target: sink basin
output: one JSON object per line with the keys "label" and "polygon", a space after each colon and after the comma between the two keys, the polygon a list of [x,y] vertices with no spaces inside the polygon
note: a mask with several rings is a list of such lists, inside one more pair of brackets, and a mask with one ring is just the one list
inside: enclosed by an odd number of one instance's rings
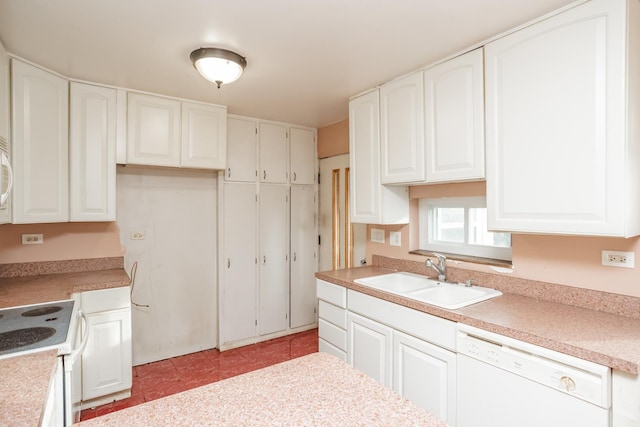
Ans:
{"label": "sink basin", "polygon": [[468,287],[462,284],[442,282],[430,279],[425,276],[404,272],[398,272],[389,274],[356,279],[355,282],[366,286],[443,308],[448,309],[456,309],[464,307],[502,295],[500,291],[494,289],[477,286]]}
{"label": "sink basin", "polygon": [[501,292],[494,289],[475,286],[467,287],[462,284],[454,284],[444,283],[436,287],[413,291],[408,293],[406,297],[448,309],[456,309],[487,300],[503,294]]}
{"label": "sink basin", "polygon": [[361,284],[384,291],[401,294],[436,286],[438,282],[430,279],[425,276],[406,272],[397,272],[378,276],[374,276],[355,280],[355,282]]}

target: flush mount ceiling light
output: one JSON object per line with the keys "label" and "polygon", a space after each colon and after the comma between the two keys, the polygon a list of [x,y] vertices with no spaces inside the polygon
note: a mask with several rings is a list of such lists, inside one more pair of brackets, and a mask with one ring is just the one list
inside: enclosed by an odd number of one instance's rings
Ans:
{"label": "flush mount ceiling light", "polygon": [[218,88],[223,84],[227,84],[235,81],[242,75],[243,71],[247,64],[246,59],[235,52],[219,48],[200,48],[191,52],[190,57],[195,67],[204,78],[212,82],[216,83]]}

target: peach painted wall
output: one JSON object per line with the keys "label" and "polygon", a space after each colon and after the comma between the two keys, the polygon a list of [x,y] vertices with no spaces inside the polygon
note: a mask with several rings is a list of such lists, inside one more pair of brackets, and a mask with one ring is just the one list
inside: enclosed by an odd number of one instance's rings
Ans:
{"label": "peach painted wall", "polygon": [[349,152],[349,139],[348,120],[344,120],[318,129],[318,141],[317,145],[318,157],[320,159],[347,153]]}
{"label": "peach painted wall", "polygon": [[[483,271],[515,277],[640,297],[640,237],[628,239],[616,238],[533,235],[512,235],[513,263],[513,273],[499,273],[487,266],[469,263],[451,261],[456,267],[476,271]],[[484,182],[416,186],[410,188],[410,224],[402,226],[389,226],[373,225],[367,226],[367,262],[371,263],[373,254],[424,262],[425,256],[409,255],[410,250],[418,249],[418,199],[425,197],[443,197],[474,196],[486,194]],[[609,250],[634,252],[637,266],[632,269],[601,266],[601,250]],[[370,228],[385,229],[385,244],[375,243],[370,241]],[[343,135],[331,134],[337,140],[347,140],[348,149],[348,121],[340,122],[340,127],[331,129],[331,133],[340,131]],[[389,231],[401,231],[401,247],[396,247],[389,245]],[[322,128],[317,131],[320,138],[326,128]]]}
{"label": "peach painted wall", "polygon": [[[101,222],[99,223],[52,223],[46,224],[0,225],[0,264],[27,262],[66,260],[124,256],[120,243],[119,228],[115,222]],[[21,234],[44,234],[44,243],[40,245],[21,245]]]}

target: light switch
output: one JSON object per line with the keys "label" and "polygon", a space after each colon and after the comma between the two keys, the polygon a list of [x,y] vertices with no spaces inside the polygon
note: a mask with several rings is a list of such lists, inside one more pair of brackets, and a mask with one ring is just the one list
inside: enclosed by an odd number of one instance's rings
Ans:
{"label": "light switch", "polygon": [[390,245],[393,246],[401,246],[401,232],[399,231],[391,231],[390,234]]}

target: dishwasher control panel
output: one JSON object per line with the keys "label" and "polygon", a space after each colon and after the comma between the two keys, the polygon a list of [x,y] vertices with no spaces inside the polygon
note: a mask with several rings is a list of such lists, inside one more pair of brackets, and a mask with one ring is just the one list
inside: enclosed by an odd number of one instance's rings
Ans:
{"label": "dishwasher control panel", "polygon": [[611,372],[609,368],[601,365],[531,344],[463,324],[458,324],[457,345],[458,354],[470,357],[579,398],[604,408],[609,408],[611,404]]}

